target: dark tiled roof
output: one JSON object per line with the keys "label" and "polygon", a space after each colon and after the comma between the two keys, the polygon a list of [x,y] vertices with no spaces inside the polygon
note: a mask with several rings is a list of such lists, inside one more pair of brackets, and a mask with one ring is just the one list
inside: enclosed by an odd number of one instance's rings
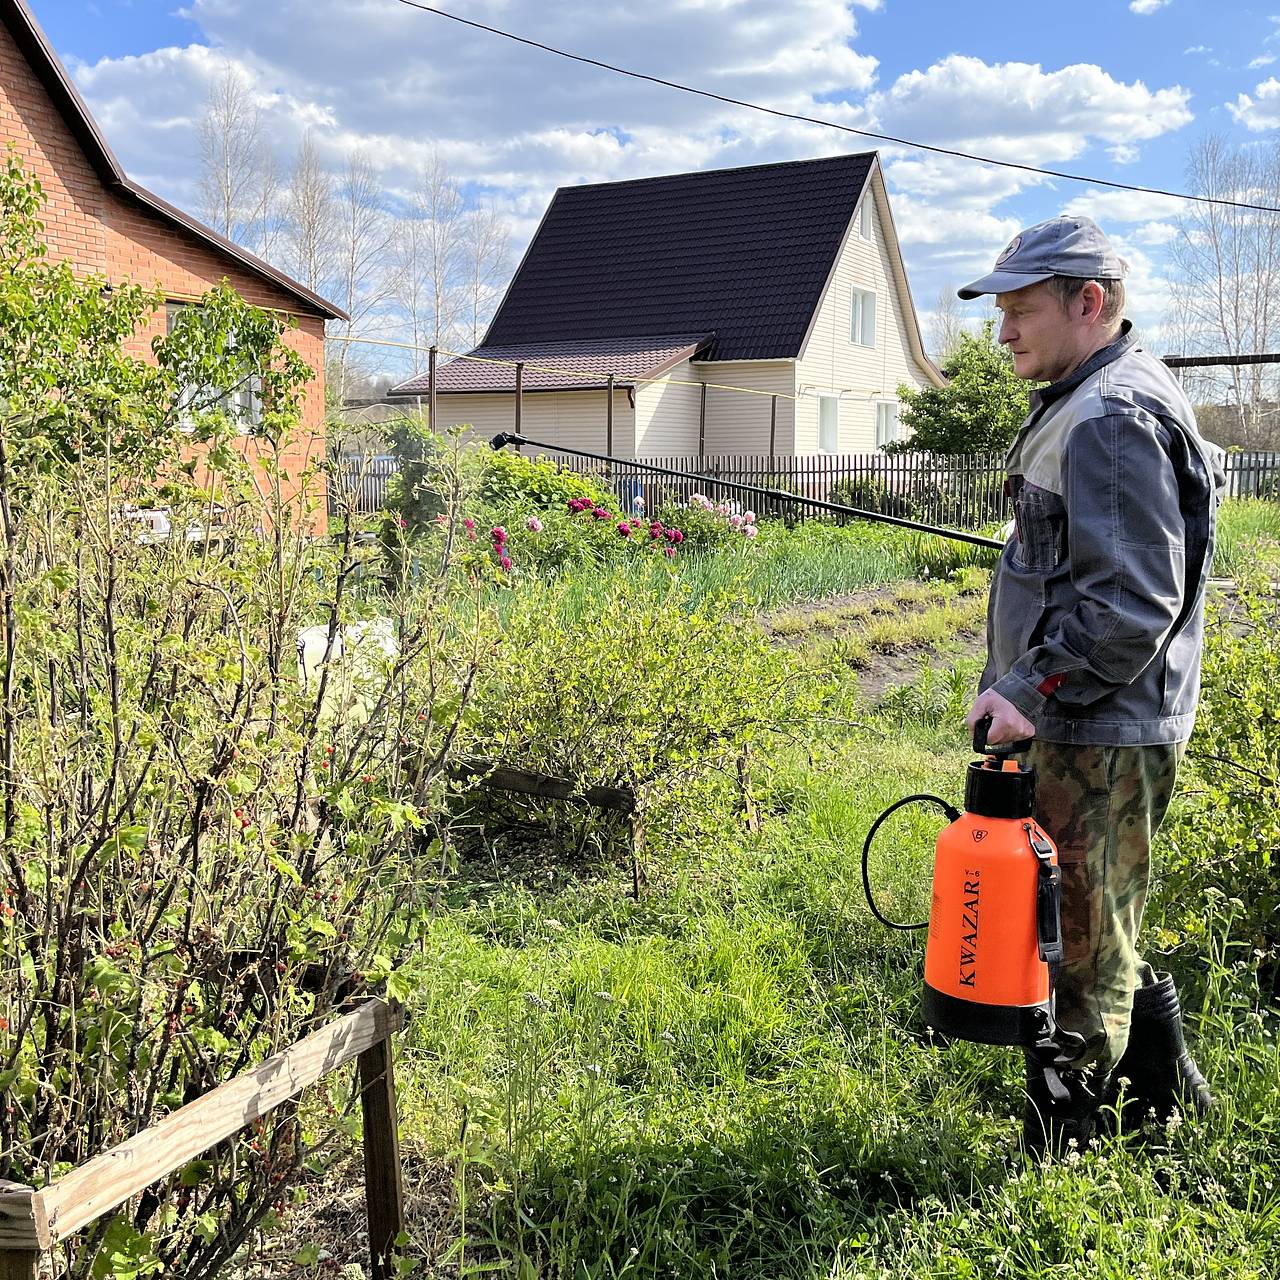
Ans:
{"label": "dark tiled roof", "polygon": [[485,346],[624,337],[635,333],[716,332],[705,358],[719,360],[797,357],[876,155],[872,152],[821,159],[565,188],[558,190],[486,335]]}
{"label": "dark tiled roof", "polygon": [[[608,375],[614,374],[616,387],[634,385],[637,380],[655,376],[693,354],[713,336],[709,334],[678,334],[668,335],[482,346],[437,368],[437,393],[482,392],[512,392],[515,388],[515,362],[524,362],[523,390],[582,389],[607,386]],[[426,395],[429,390],[428,374],[421,374],[391,389],[389,396]]]}

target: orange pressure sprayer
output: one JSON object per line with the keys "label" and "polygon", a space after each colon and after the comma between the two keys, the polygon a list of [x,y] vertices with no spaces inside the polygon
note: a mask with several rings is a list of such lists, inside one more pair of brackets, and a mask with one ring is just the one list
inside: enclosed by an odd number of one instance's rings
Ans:
{"label": "orange pressure sprayer", "polygon": [[[1028,741],[995,748],[986,744],[989,716],[975,725],[974,750],[983,757],[968,766],[963,813],[935,795],[916,795],[900,800],[880,815],[869,832],[863,850],[864,887],[871,910],[881,922],[895,929],[927,928],[923,1011],[925,1024],[944,1036],[989,1044],[1024,1046],[1047,1070],[1071,1060],[1084,1048],[1081,1038],[1057,1027],[1054,1015],[1054,984],[1063,953],[1060,924],[1061,881],[1055,845],[1034,820],[1035,770],[1013,758]],[[951,822],[937,837],[929,921],[908,925],[890,921],[877,909],[871,890],[868,863],[873,840],[882,823],[897,809],[920,801],[939,805]]]}

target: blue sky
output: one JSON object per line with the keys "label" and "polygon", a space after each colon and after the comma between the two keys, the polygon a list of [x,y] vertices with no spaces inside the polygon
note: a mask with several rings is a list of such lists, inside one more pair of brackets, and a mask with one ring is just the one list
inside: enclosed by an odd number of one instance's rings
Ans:
{"label": "blue sky", "polygon": [[[453,11],[595,56],[751,100],[944,145],[1146,185],[1181,188],[1188,147],[1212,130],[1240,145],[1271,145],[1280,122],[1280,10],[1222,0],[1080,0],[1070,5],[983,0],[789,0],[625,0],[454,0]],[[184,206],[195,206],[196,125],[210,81],[228,60],[252,79],[283,164],[308,127],[334,167],[352,146],[370,154],[392,196],[408,194],[430,152],[509,219],[521,248],[557,185],[828,154],[872,146],[836,132],[781,123],[579,67],[384,0],[190,0],[183,8],[156,0],[28,0],[131,175]],[[1167,246],[1179,213],[1178,201],[1127,196],[888,149],[882,153],[914,293],[925,320],[940,290],[982,271],[1016,229],[1066,208],[1093,214],[1111,232],[1133,267],[1130,288],[1135,318],[1156,338],[1167,298]]]}

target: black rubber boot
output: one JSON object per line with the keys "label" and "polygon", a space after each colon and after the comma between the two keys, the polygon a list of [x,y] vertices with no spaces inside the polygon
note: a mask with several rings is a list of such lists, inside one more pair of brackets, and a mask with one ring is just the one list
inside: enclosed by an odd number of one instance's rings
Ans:
{"label": "black rubber boot", "polygon": [[1126,1051],[1112,1073],[1112,1101],[1118,1104],[1122,1131],[1140,1131],[1143,1121],[1153,1115],[1161,1123],[1167,1122],[1176,1110],[1188,1117],[1204,1115],[1215,1102],[1206,1081],[1187,1050],[1184,1038],[1179,1000],[1170,973],[1158,973],[1154,983],[1140,986],[1135,994],[1130,1035]]}
{"label": "black rubber boot", "polygon": [[1038,1159],[1046,1155],[1063,1156],[1073,1149],[1083,1152],[1094,1135],[1098,1120],[1098,1110],[1104,1100],[1107,1078],[1093,1069],[1045,1068],[1028,1055],[1026,1065],[1026,1099],[1023,1116],[1023,1147],[1027,1153]]}

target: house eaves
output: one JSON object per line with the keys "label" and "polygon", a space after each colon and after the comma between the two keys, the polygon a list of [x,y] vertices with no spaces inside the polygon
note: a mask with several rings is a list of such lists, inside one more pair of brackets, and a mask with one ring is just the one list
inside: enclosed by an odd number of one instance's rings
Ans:
{"label": "house eaves", "polygon": [[306,309],[325,317],[345,321],[349,319],[345,312],[304,285],[129,178],[101,132],[79,92],[23,0],[0,0],[0,13],[17,44],[105,187],[133,200],[199,239],[223,256],[269,280],[306,305]]}

